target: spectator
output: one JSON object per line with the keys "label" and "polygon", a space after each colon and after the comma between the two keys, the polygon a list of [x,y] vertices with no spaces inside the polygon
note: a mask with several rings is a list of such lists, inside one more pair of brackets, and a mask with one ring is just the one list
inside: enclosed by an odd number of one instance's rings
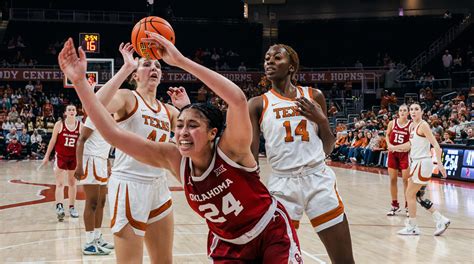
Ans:
{"label": "spectator", "polygon": [[41,142],[35,152],[32,151],[32,157],[37,160],[43,160],[46,152],[47,146],[45,142]]}
{"label": "spectator", "polygon": [[474,129],[471,127],[472,128],[468,128],[467,131],[467,139],[474,139]]}
{"label": "spectator", "polygon": [[2,125],[3,135],[5,135],[10,132],[11,129],[15,128],[15,127],[14,123],[10,120],[11,119],[7,117],[5,123],[4,121]]}
{"label": "spectator", "polygon": [[207,101],[207,97],[208,91],[206,86],[204,85],[203,85],[199,88],[198,92],[197,99],[198,102],[203,103]]}
{"label": "spectator", "polygon": [[387,144],[385,139],[384,132],[380,132],[377,137],[373,137],[370,141],[363,154],[363,160],[362,165],[370,166],[374,166],[374,160],[376,153],[377,155],[382,151],[383,151],[387,149]]}
{"label": "spectator", "polygon": [[8,117],[13,121],[18,119],[19,115],[18,110],[17,112],[16,107],[12,106],[10,112],[8,113]]}
{"label": "spectator", "polygon": [[457,53],[454,59],[453,60],[453,67],[455,71],[459,71],[462,70],[462,58],[460,54],[461,53]]}
{"label": "spectator", "polygon": [[21,155],[22,147],[18,140],[16,136],[15,136],[13,137],[12,137],[10,142],[7,147],[7,156],[6,154],[7,159],[11,160],[14,159],[20,160],[22,157]]}
{"label": "spectator", "polygon": [[33,92],[35,88],[32,83],[32,81],[29,81],[27,85],[26,84],[25,89],[27,93],[31,93]]}
{"label": "spectator", "polygon": [[13,127],[7,135],[6,136],[6,140],[5,138],[6,144],[9,144],[14,137],[17,138],[17,130],[14,128]]}
{"label": "spectator", "polygon": [[241,72],[246,72],[247,70],[246,66],[245,66],[244,62],[241,62],[239,68],[238,66],[238,71]]}
{"label": "spectator", "polygon": [[448,76],[450,75],[450,71],[453,63],[453,59],[451,53],[450,55],[449,50],[445,50],[445,54],[442,57],[442,61],[444,69],[446,76]]}
{"label": "spectator", "polygon": [[454,144],[453,139],[452,141],[450,133],[451,132],[447,131],[445,132],[444,133],[443,138],[444,140],[440,143],[443,144]]}
{"label": "spectator", "polygon": [[35,129],[33,133],[30,138],[31,146],[31,152],[37,152],[37,150],[42,141],[42,137],[41,136],[36,129]]}
{"label": "spectator", "polygon": [[337,115],[338,111],[337,107],[336,107],[334,102],[331,102],[330,105],[328,112],[328,117],[335,117]]}
{"label": "spectator", "polygon": [[21,119],[22,118],[17,118],[17,119],[14,125],[16,129],[18,132],[22,131],[22,130],[25,126]]}
{"label": "spectator", "polygon": [[11,101],[11,100],[6,93],[3,96],[2,100],[0,102],[0,108],[2,109],[6,109],[8,111],[10,110],[12,106]]}
{"label": "spectator", "polygon": [[27,134],[27,130],[25,128],[23,129],[22,130],[21,134],[19,137],[19,141],[22,147],[22,150],[26,150],[27,157],[28,156],[30,155],[31,146],[30,135]]}
{"label": "spectator", "polygon": [[42,108],[43,115],[44,117],[48,117],[53,116],[53,108],[54,110],[53,106],[48,99],[46,99]]}

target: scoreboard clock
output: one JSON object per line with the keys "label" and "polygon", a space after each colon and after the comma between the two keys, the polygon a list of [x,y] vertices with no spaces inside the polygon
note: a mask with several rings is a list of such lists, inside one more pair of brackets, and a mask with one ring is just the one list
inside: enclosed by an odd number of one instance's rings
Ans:
{"label": "scoreboard clock", "polygon": [[79,44],[86,53],[100,53],[100,34],[98,33],[79,33]]}

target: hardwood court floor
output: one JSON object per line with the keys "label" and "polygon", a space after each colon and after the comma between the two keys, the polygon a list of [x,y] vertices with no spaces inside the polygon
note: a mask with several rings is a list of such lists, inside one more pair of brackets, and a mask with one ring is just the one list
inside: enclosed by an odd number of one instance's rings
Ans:
{"label": "hardwood court floor", "polygon": [[[333,164],[338,180],[338,189],[343,199],[350,224],[355,260],[359,263],[474,263],[474,184],[449,181],[432,180],[429,186],[427,195],[446,216],[451,219],[452,224],[442,237],[433,237],[434,225],[430,215],[422,209],[418,208],[418,221],[423,235],[416,237],[404,237],[396,235],[396,231],[402,228],[406,217],[402,215],[391,217],[385,215],[390,206],[389,179],[384,170],[351,167],[351,165]],[[80,250],[85,240],[82,216],[84,201],[77,202],[78,211],[82,214],[79,219],[73,219],[67,216],[63,223],[57,222],[54,209],[54,177],[51,167],[35,170],[40,163],[36,161],[26,161],[14,162],[0,161],[0,263],[115,263],[114,253],[108,256],[83,256]],[[188,206],[179,183],[170,177],[170,186],[174,187],[173,196],[175,219],[174,263],[207,263],[206,246],[207,228],[205,224]],[[329,263],[329,259],[322,244],[311,227],[307,218],[303,218],[299,233],[303,256],[305,263]],[[103,226],[104,237],[112,242],[109,226],[110,218],[107,203]],[[269,170],[266,161],[262,160],[262,176],[264,183]],[[401,179],[399,185],[399,197],[401,198]],[[149,263],[149,258],[145,256],[145,263]],[[80,192],[78,197],[84,197]]]}

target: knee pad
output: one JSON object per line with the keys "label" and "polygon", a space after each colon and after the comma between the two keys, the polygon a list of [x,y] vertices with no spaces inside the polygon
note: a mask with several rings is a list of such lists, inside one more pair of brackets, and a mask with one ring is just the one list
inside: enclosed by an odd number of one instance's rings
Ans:
{"label": "knee pad", "polygon": [[433,206],[433,203],[428,199],[423,199],[423,197],[425,193],[426,186],[422,186],[418,192],[417,191],[416,198],[417,202],[424,208],[428,210],[429,209]]}

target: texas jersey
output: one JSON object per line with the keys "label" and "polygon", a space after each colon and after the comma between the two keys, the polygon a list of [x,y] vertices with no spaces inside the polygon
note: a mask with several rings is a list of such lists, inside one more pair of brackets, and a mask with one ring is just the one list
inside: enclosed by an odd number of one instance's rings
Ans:
{"label": "texas jersey", "polygon": [[398,122],[399,119],[394,119],[393,126],[393,128],[389,137],[390,144],[394,145],[398,145],[403,144],[409,141],[410,139],[410,133],[409,129],[410,127],[411,121],[407,122],[408,123],[403,126],[401,126]]}
{"label": "texas jersey", "polygon": [[412,128],[410,136],[410,141],[411,145],[410,156],[411,159],[418,159],[431,158],[431,151],[430,149],[431,145],[428,139],[424,136],[420,136],[419,133],[419,126],[426,121],[421,121],[420,123],[415,126],[412,126]]}
{"label": "texas jersey", "polygon": [[[206,219],[207,225],[212,232],[224,240],[230,240],[238,238],[242,238],[242,235],[251,233],[259,233],[255,230],[263,231],[267,223],[264,218],[268,218],[267,213],[272,207],[275,211],[276,202],[272,198],[266,187],[262,183],[259,178],[257,166],[253,168],[246,168],[239,165],[226,156],[218,147],[215,152],[211,163],[208,169],[200,176],[194,176],[191,158],[182,157],[180,173],[184,187],[186,198],[191,208],[202,217]],[[270,219],[273,214],[271,211]]]}
{"label": "texas jersey", "polygon": [[[166,106],[157,100],[157,107],[154,109],[148,105],[138,92],[133,91],[136,100],[134,109],[127,117],[117,120],[119,127],[136,134],[143,138],[158,142],[169,142],[171,126],[170,115]],[[165,176],[165,171],[162,169],[147,165],[136,160],[118,149],[116,149],[114,165],[112,171],[112,175],[116,175],[125,178],[148,180],[156,177]],[[128,143],[133,144],[133,142]]]}
{"label": "texas jersey", "polygon": [[[317,125],[310,121],[299,113],[295,100],[284,97],[272,89],[262,95],[264,105],[262,115],[260,119],[260,128],[265,139],[266,154],[269,162],[273,170],[283,171],[301,168],[303,166],[314,166],[324,162],[325,156],[322,142],[317,133]],[[312,90],[308,87],[297,87],[297,97],[305,97],[312,101]]]}
{"label": "texas jersey", "polygon": [[57,137],[57,140],[55,146],[55,150],[58,155],[63,156],[75,157],[76,153],[76,144],[79,137],[80,122],[76,121],[75,125],[73,130],[69,130],[64,121],[62,123],[62,128]]}
{"label": "texas jersey", "polygon": [[102,137],[90,119],[88,117],[84,123],[84,126],[92,130],[94,130],[93,131],[87,140],[84,145],[84,150],[83,154],[86,155],[99,157],[103,159],[107,159],[109,155],[109,152],[111,147],[109,143]]}

